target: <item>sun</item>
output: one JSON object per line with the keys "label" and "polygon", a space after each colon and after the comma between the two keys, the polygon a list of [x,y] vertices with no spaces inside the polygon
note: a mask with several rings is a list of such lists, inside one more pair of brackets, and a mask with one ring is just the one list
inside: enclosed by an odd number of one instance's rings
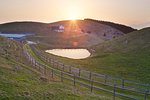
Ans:
{"label": "sun", "polygon": [[70,20],[75,21],[78,19],[76,16],[71,16]]}

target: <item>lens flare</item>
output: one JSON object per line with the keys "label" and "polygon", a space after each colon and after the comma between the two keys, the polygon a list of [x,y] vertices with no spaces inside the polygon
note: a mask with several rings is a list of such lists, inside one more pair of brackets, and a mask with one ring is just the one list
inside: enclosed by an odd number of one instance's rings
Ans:
{"label": "lens flare", "polygon": [[73,44],[75,47],[78,46],[78,42],[74,42]]}

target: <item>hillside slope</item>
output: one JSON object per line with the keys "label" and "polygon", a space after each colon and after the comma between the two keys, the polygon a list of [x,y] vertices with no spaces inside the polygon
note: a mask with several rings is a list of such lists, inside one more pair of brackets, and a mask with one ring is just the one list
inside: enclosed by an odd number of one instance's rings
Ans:
{"label": "hillside slope", "polygon": [[150,73],[149,75],[150,65],[150,38],[150,28],[146,28],[141,30],[129,33],[121,37],[116,38],[109,41],[105,42],[102,44],[97,45],[93,47],[98,55],[94,56],[96,58],[100,57],[104,55],[108,55],[105,57],[105,60],[111,60],[109,61],[105,61],[109,63],[110,64],[105,64],[108,66],[116,66],[114,70],[112,71],[116,70],[118,74],[119,73],[123,75],[131,77],[135,77],[136,81],[146,82],[149,83]]}
{"label": "hillside slope", "polygon": [[[6,33],[8,32],[12,33],[14,32],[18,33],[31,32],[36,34],[36,36],[27,39],[29,39],[29,40],[41,42],[46,44],[63,46],[67,46],[72,47],[74,42],[77,42],[79,47],[85,47],[97,44],[111,39],[114,38],[124,35],[124,33],[116,28],[102,23],[98,23],[93,21],[85,20],[77,20],[75,21],[67,20],[65,21],[61,21],[53,23],[45,24],[47,23],[29,22],[16,22],[8,23],[0,25],[0,32]],[[54,25],[62,25],[66,28],[65,29],[63,33],[56,32],[51,29],[51,25],[52,27]]]}
{"label": "hillside slope", "polygon": [[[149,74],[150,66],[150,28],[146,28],[144,29],[127,34],[125,34],[125,35],[99,44],[91,47],[91,48],[88,49],[94,54],[92,56],[86,59],[76,60],[65,58],[57,56],[54,56],[54,58],[61,62],[70,66],[76,67],[81,69],[90,71],[114,77],[123,79],[137,82],[142,83],[146,83],[144,84],[150,83],[150,72]],[[43,48],[48,48],[48,46],[44,45],[40,46],[39,44],[39,48],[46,50],[46,49]],[[47,55],[52,56],[52,55],[46,53],[45,55]]]}
{"label": "hillside slope", "polygon": [[150,41],[150,28],[147,28],[137,31],[129,33],[121,37],[119,37],[115,39],[113,39],[104,43],[105,44],[100,44],[96,46],[95,47],[96,50],[100,50],[99,49],[104,51],[105,52],[111,52],[120,53],[118,52],[127,53],[137,53],[137,54],[141,52],[141,53],[146,50],[147,51],[149,50],[150,44],[149,45]]}
{"label": "hillside slope", "polygon": [[86,18],[88,19],[83,19],[86,20],[96,22],[98,23],[107,25],[117,29],[126,34],[130,32],[136,31],[136,29],[134,29],[131,27],[120,24],[115,23],[106,21],[103,21],[91,19]]}
{"label": "hillside slope", "polygon": [[26,59],[24,53],[23,54],[22,44],[16,41],[9,39],[5,37],[0,36],[0,57],[2,58],[9,59],[7,60],[12,59],[16,61],[23,62],[23,59]]}
{"label": "hillside slope", "polygon": [[90,99],[95,99],[106,98],[99,95],[93,95],[88,92],[87,88],[82,87],[76,88],[71,84],[65,83],[60,83],[62,82],[56,80],[54,81],[50,81],[50,78],[44,76],[36,70],[31,65],[25,57],[22,48],[22,44],[18,42],[11,40],[7,38],[3,37],[0,36],[0,100],[39,100],[37,99],[43,100],[56,99],[54,100],[66,99],[70,100],[72,99],[77,100]]}
{"label": "hillside slope", "polygon": [[17,32],[15,33],[24,33],[29,32],[38,34],[39,33],[49,33],[50,32],[49,28],[50,28],[48,24],[44,23],[36,22],[11,22],[9,23],[1,24],[0,27],[0,32],[8,33],[7,32],[13,33]]}

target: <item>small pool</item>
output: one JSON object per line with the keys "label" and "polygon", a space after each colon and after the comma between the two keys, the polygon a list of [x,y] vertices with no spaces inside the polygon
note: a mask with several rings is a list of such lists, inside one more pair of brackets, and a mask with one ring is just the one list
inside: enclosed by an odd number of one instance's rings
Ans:
{"label": "small pool", "polygon": [[38,44],[32,41],[27,41],[28,44]]}
{"label": "small pool", "polygon": [[69,58],[74,59],[83,59],[88,57],[92,54],[86,49],[54,49],[50,50],[47,50],[45,51],[51,54],[54,54],[55,55]]}
{"label": "small pool", "polygon": [[28,34],[30,33],[24,34],[18,34],[16,33],[12,34],[0,33],[1,36],[4,36],[10,38],[20,38],[28,36],[31,36],[35,34]]}

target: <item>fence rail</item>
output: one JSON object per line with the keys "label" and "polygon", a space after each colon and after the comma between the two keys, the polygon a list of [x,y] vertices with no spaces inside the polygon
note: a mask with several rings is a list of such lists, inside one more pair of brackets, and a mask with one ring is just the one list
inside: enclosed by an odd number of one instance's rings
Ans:
{"label": "fence rail", "polygon": [[[43,69],[45,74],[46,72],[50,73],[52,76],[53,77],[55,75],[59,77],[61,77],[61,81],[63,81],[63,79],[66,79],[74,82],[74,87],[76,83],[78,83],[87,86],[91,88],[91,93],[93,90],[93,88],[107,92],[112,93],[114,94],[114,98],[115,100],[115,95],[117,95],[128,98],[136,100],[140,100],[139,99],[132,97],[127,96],[122,94],[116,93],[116,89],[119,89],[128,91],[137,93],[144,94],[144,100],[146,100],[148,95],[150,95],[149,92],[149,85],[142,84],[129,81],[117,78],[115,78],[100,74],[87,71],[83,70],[73,67],[69,66],[54,60],[55,59],[48,58],[38,53],[38,51],[31,45],[32,48],[37,55],[45,61],[49,62],[53,67],[50,67],[37,61],[24,49],[25,54],[30,60],[34,65],[39,67],[39,72],[41,68],[42,69]],[[140,85],[148,87],[145,89],[143,89],[131,86],[125,85],[125,82],[134,83]],[[93,82],[95,85],[95,83],[101,85],[107,86],[113,88],[113,92],[102,88],[96,87],[98,86],[93,86]],[[76,80],[76,78],[86,81],[89,81],[91,83],[90,85],[86,83],[81,82]],[[110,81],[110,80],[121,81],[121,83],[118,83]],[[67,75],[71,77],[66,77],[63,75]],[[58,67],[56,68],[58,69],[54,69],[54,66]],[[103,82],[102,83],[102,78],[105,81]],[[51,71],[51,72],[48,70],[46,69],[50,69]],[[117,86],[120,85],[121,87]],[[100,81],[97,80],[100,79]],[[107,84],[110,83],[112,84]],[[141,91],[136,91],[139,90]],[[61,74],[58,74],[59,73]]]}

